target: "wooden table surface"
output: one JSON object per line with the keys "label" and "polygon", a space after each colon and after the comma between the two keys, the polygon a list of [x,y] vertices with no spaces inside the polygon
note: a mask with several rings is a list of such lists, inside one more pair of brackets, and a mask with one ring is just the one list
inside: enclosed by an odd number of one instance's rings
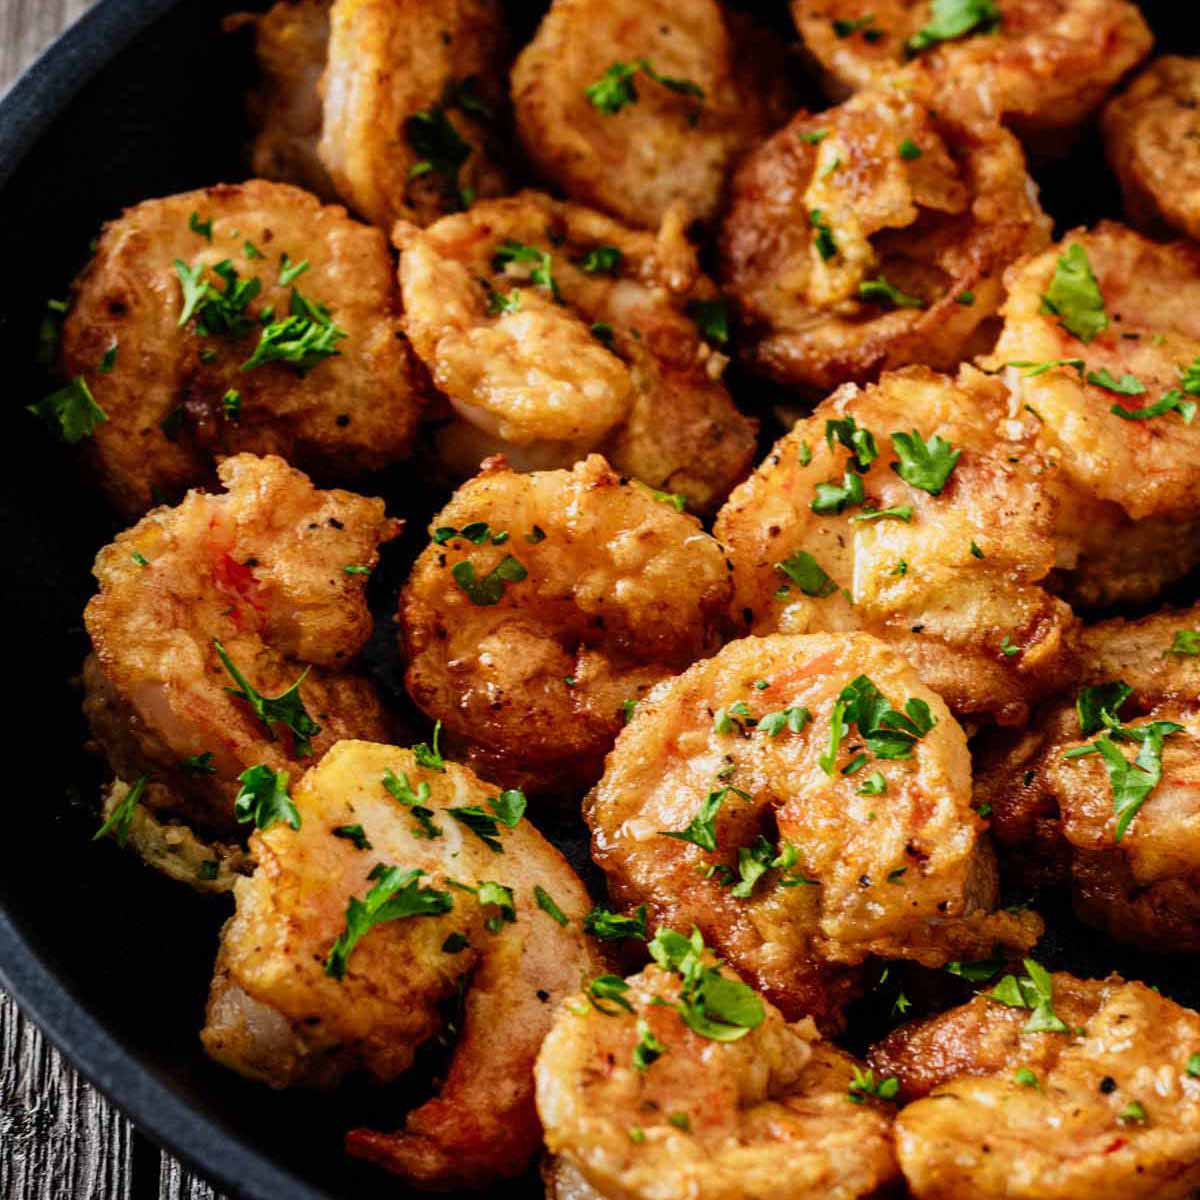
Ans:
{"label": "wooden table surface", "polygon": [[[219,1195],[140,1134],[62,1060],[7,997],[0,991],[0,1200],[220,1200]],[[90,7],[94,0],[0,0],[0,95],[27,64],[65,28]]]}

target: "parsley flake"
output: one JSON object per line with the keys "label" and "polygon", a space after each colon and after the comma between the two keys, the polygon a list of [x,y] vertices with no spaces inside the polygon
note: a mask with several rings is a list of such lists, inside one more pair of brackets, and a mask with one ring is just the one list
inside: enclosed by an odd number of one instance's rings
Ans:
{"label": "parsley flake", "polygon": [[213,639],[213,644],[224,667],[240,687],[224,689],[236,698],[246,701],[267,730],[268,736],[274,739],[273,724],[283,724],[293,735],[294,752],[297,757],[307,757],[311,752],[311,739],[321,731],[321,726],[315,722],[305,708],[299,689],[312,668],[307,667],[295,682],[276,698],[265,697],[253,687],[231,659],[219,639]]}
{"label": "parsley flake", "polygon": [[1001,14],[994,0],[933,0],[929,23],[908,40],[906,47],[910,54],[917,54],[940,42],[955,40],[970,34],[990,30],[1000,22]]}
{"label": "parsley flake", "polygon": [[73,445],[92,435],[98,426],[108,420],[107,413],[95,400],[84,378],[76,375],[67,385],[27,407],[27,411],[40,418],[65,442]]}
{"label": "parsley flake", "polygon": [[823,599],[837,591],[838,586],[828,575],[811,554],[803,550],[798,550],[783,561],[776,563],[776,568],[791,580],[806,595]]}
{"label": "parsley flake", "polygon": [[1073,243],[1058,259],[1051,283],[1043,298],[1042,312],[1058,317],[1063,327],[1084,343],[1089,343],[1109,326],[1103,295],[1091,267],[1086,250],[1079,243]]}
{"label": "parsley flake", "polygon": [[935,496],[940,494],[963,452],[955,448],[936,434],[926,442],[914,428],[909,435],[898,431],[891,434],[893,449],[900,461],[891,464],[892,469],[906,482]]}
{"label": "parsley flake", "polygon": [[252,823],[258,830],[265,830],[282,820],[294,830],[300,830],[301,818],[287,789],[289,777],[286,771],[276,772],[268,766],[261,764],[245,770],[238,778],[241,786],[235,800],[235,817],[239,823]]}
{"label": "parsley flake", "polygon": [[93,836],[93,841],[99,840],[111,833],[120,847],[125,847],[133,819],[134,812],[139,803],[149,781],[149,776],[143,775],[133,784]]}

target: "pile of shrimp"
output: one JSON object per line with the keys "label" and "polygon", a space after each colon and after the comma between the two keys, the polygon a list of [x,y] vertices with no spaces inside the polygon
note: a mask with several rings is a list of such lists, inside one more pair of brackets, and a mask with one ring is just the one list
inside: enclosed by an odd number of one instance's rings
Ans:
{"label": "pile of shrimp", "polygon": [[[1129,0],[796,0],[768,26],[717,0],[553,0],[523,45],[498,0],[284,0],[224,23],[256,55],[247,179],[145,200],[104,223],[86,266],[43,322],[42,359],[60,378],[33,410],[70,446],[113,510],[118,532],[97,553],[80,684],[92,748],[107,770],[95,833],[114,872],[134,858],[224,909],[201,1040],[211,1059],[261,1086],[320,1089],[347,1151],[424,1190],[489,1189],[538,1169],[549,1200],[856,1200],[1186,1198],[1200,1188],[1200,1014],[1143,982],[1056,970],[1064,898],[1088,930],[1089,962],[1138,962],[1120,948],[1200,955],[1200,608],[1177,608],[1200,557],[1200,59],[1148,57],[1152,31]],[[1126,214],[1055,236],[1035,179],[1094,126],[1115,172]],[[356,1080],[385,1086],[417,1069],[437,1043],[450,1050],[429,1099],[381,1129],[347,1128],[338,1089]]]}

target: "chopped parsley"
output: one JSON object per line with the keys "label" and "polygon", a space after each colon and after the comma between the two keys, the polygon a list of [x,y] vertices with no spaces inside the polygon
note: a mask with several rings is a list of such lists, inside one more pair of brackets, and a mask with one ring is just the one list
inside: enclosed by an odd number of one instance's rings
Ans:
{"label": "chopped parsley", "polygon": [[1164,394],[1155,404],[1139,409],[1129,409],[1115,403],[1110,409],[1111,413],[1127,420],[1145,420],[1165,415],[1173,411],[1178,412],[1186,424],[1191,424],[1195,417],[1197,409],[1197,401],[1186,399],[1180,391],[1173,389]]}
{"label": "chopped parsley", "polygon": [[346,564],[343,568],[343,573],[349,575],[368,575],[372,572],[369,566],[358,564]]}
{"label": "chopped parsley", "polygon": [[824,437],[828,446],[833,449],[835,441],[851,452],[851,464],[858,472],[865,472],[880,455],[874,435],[870,430],[858,427],[854,416],[849,416],[844,418],[826,420]]}
{"label": "chopped parsley", "polygon": [[1058,259],[1051,283],[1043,298],[1042,312],[1059,318],[1063,327],[1084,343],[1089,343],[1109,326],[1109,322],[1103,297],[1084,247],[1074,242]]}
{"label": "chopped parsley", "polygon": [[607,275],[615,277],[619,274],[623,263],[623,255],[620,249],[612,245],[602,244],[593,248],[576,261],[584,272],[591,275]]}
{"label": "chopped parsley", "polygon": [[509,264],[530,265],[529,279],[532,283],[546,290],[555,301],[561,302],[561,295],[557,284],[553,276],[552,257],[549,252],[510,238],[504,240],[497,248],[492,259],[492,266],[494,271],[504,271]]}
{"label": "chopped parsley", "polygon": [[527,578],[528,572],[521,562],[511,555],[507,555],[490,573],[481,579],[477,578],[474,565],[468,560],[461,561],[452,567],[451,574],[455,582],[473,604],[479,606],[492,606],[498,604],[504,593],[505,585],[520,582]]}
{"label": "chopped parsley", "polygon": [[211,217],[206,220],[201,220],[198,212],[194,211],[190,214],[189,221],[189,230],[204,238],[211,243],[213,239],[213,222]]}
{"label": "chopped parsley", "polygon": [[812,209],[809,215],[811,224],[815,232],[815,246],[822,260],[827,261],[837,255],[838,248],[831,228],[821,209]]}
{"label": "chopped parsley", "polygon": [[366,851],[373,848],[361,824],[337,826],[332,831],[333,836],[337,838],[350,841],[358,851]]}
{"label": "chopped parsley", "polygon": [[686,507],[687,497],[681,494],[674,493],[653,489],[649,489],[654,499],[659,502],[668,504],[675,508],[677,512],[682,513]]}
{"label": "chopped parsley", "polygon": [[258,830],[265,830],[282,820],[294,830],[301,828],[301,818],[287,789],[289,777],[286,771],[276,772],[268,766],[261,764],[245,770],[239,777],[241,787],[235,799],[235,817],[239,823],[252,823]]}
{"label": "chopped parsley", "polygon": [[1038,1087],[1038,1082],[1036,1074],[1029,1067],[1021,1067],[1015,1073],[1013,1078],[1015,1082],[1023,1086],[1034,1088]]}
{"label": "chopped parsley", "polygon": [[612,349],[614,343],[615,335],[613,327],[609,324],[605,322],[595,322],[589,328],[589,332],[608,349]]}
{"label": "chopped parsley", "polygon": [[209,882],[214,881],[219,877],[220,866],[219,862],[215,860],[204,860],[198,866],[196,872],[196,876],[199,880]]}
{"label": "chopped parsley", "polygon": [[849,1101],[862,1105],[870,1098],[885,1101],[894,1101],[899,1091],[899,1078],[891,1077],[877,1081],[872,1070],[864,1070],[855,1065],[847,1094]]}
{"label": "chopped parsley", "polygon": [[605,1015],[618,1016],[620,1008],[631,1013],[634,1011],[632,1004],[625,998],[625,993],[629,991],[629,986],[618,976],[606,974],[594,978],[587,984],[587,996],[594,1008]]}
{"label": "chopped parsley", "polygon": [[469,938],[463,933],[459,931],[455,931],[448,935],[444,941],[441,948],[443,952],[452,955],[460,953],[470,946]]}
{"label": "chopped parsley", "polygon": [[569,922],[567,917],[548,892],[539,885],[535,885],[533,892],[537,906],[554,920],[558,925],[565,927]]}
{"label": "chopped parsley", "polygon": [[929,23],[908,40],[906,47],[911,54],[917,54],[940,42],[955,40],[967,35],[992,29],[1001,21],[1001,14],[994,0],[933,0]]}
{"label": "chopped parsley", "polygon": [[913,512],[912,506],[902,505],[880,510],[872,509],[866,509],[861,513],[850,518],[855,522],[864,522],[887,519],[892,519],[907,523],[911,523]]}
{"label": "chopped parsley", "polygon": [[852,20],[840,19],[833,19],[832,25],[835,36],[840,39],[848,38],[856,32],[866,29],[872,25],[875,19],[874,14],[869,14],[861,18]]}
{"label": "chopped parsley", "polygon": [[255,323],[247,314],[248,305],[261,293],[262,283],[258,278],[242,279],[231,260],[226,259],[212,267],[212,273],[225,285],[219,290],[208,280],[206,268],[202,263],[190,268],[181,260],[176,259],[174,265],[182,287],[183,305],[176,325],[183,329],[194,317],[197,332],[204,336],[242,337]]}
{"label": "chopped parsley", "polygon": [[1011,657],[1020,653],[1020,647],[1012,643],[1010,636],[1006,634],[1000,646],[1000,650],[1003,655],[1007,657]]}
{"label": "chopped parsley", "polygon": [[92,435],[98,426],[108,420],[107,413],[95,400],[83,376],[76,376],[65,386],[27,407],[27,411],[40,418],[65,442],[73,445]]}
{"label": "chopped parsley", "polygon": [[865,489],[860,476],[848,470],[844,474],[842,483],[824,482],[816,485],[811,506],[812,511],[824,515],[840,514],[848,506],[860,504],[865,500]]}
{"label": "chopped parsley", "polygon": [[231,388],[226,391],[222,398],[222,407],[224,415],[228,420],[237,421],[241,414],[241,395],[239,391]]}
{"label": "chopped parsley", "polygon": [[292,263],[287,253],[283,253],[277,282],[279,287],[289,287],[302,275],[310,269],[310,263],[307,259],[296,263]]}
{"label": "chopped parsley", "polygon": [[445,760],[439,749],[439,742],[442,723],[439,719],[435,723],[432,734],[431,744],[422,742],[412,747],[412,751],[418,765],[440,773],[445,773]]}
{"label": "chopped parsley", "polygon": [[1022,1033],[1068,1032],[1068,1027],[1053,1011],[1052,978],[1045,968],[1032,959],[1023,959],[1026,975],[1021,977],[1010,974],[1005,974],[993,989],[982,994],[988,999],[1006,1006],[1031,1010],[1032,1015],[1022,1029]]}
{"label": "chopped parsley", "polygon": [[757,729],[772,738],[778,736],[785,728],[794,733],[800,733],[812,719],[810,711],[804,706],[790,706],[785,709],[766,713],[757,722]]}
{"label": "chopped parsley", "polygon": [[639,1019],[637,1025],[638,1041],[634,1048],[632,1058],[634,1067],[640,1071],[645,1071],[666,1052],[666,1047],[652,1032],[647,1022],[643,1019]]}
{"label": "chopped parsley", "polygon": [[868,748],[876,757],[883,759],[906,759],[911,757],[916,742],[930,731],[936,723],[927,703],[915,697],[906,701],[903,712],[894,709],[871,680],[865,676],[858,676],[842,690],[834,706],[831,722],[829,747],[819,756],[819,763],[827,775],[834,775],[842,738],[848,735],[851,725],[856,725]]}
{"label": "chopped parsley", "polygon": [[115,340],[104,353],[100,361],[98,369],[101,373],[106,374],[111,373],[115,366],[117,360],[119,348],[119,343]]}
{"label": "chopped parsley", "polygon": [[421,781],[414,791],[407,775],[403,771],[398,777],[389,769],[385,769],[382,779],[383,786],[394,798],[409,809],[417,824],[416,835],[430,840],[442,836],[441,831],[433,820],[434,812],[427,804],[431,796],[431,790],[428,783]]}
{"label": "chopped parsley", "polygon": [[321,727],[311,717],[304,705],[299,690],[311,668],[307,666],[297,681],[276,698],[265,697],[253,687],[233,662],[218,639],[213,639],[213,644],[224,667],[239,686],[235,688],[226,687],[226,691],[237,698],[245,700],[265,727],[269,736],[274,737],[272,724],[282,724],[293,734],[294,751],[297,757],[307,757],[311,752],[311,738],[320,733]]}
{"label": "chopped parsley", "polygon": [[1085,373],[1085,361],[1074,357],[1040,362],[1032,361],[1015,361],[1007,362],[1004,366],[1023,370],[1025,378],[1032,378],[1044,374],[1057,367],[1067,367],[1075,369],[1082,379]]}
{"label": "chopped parsley", "polygon": [[770,869],[787,869],[795,865],[797,858],[796,847],[789,845],[782,846],[778,852],[760,833],[753,844],[738,848],[738,870],[739,882],[732,887],[730,895],[743,899],[750,898],[759,879]]}
{"label": "chopped parsley", "polygon": [[785,575],[805,594],[813,597],[824,598],[837,591],[838,586],[828,575],[811,554],[803,550],[798,550],[783,561],[776,563],[776,568]]}
{"label": "chopped parsley", "polygon": [[866,777],[856,790],[858,795],[873,796],[884,794],[887,786],[885,778],[880,771],[876,770]]}
{"label": "chopped parsley", "polygon": [[1185,1069],[1188,1076],[1194,1078],[1200,1078],[1200,1052],[1189,1055],[1186,1064]]}
{"label": "chopped parsley", "polygon": [[119,846],[123,848],[126,844],[133,819],[134,812],[141,799],[150,777],[143,775],[129,788],[124,796],[93,836],[93,841],[103,838],[111,833]]}
{"label": "chopped parsley", "polygon": [[1125,373],[1115,379],[1106,367],[1097,372],[1087,371],[1086,378],[1088,383],[1121,395],[1140,395],[1145,393],[1146,387],[1132,374]]}
{"label": "chopped parsley", "polygon": [[955,298],[955,302],[965,307],[973,306],[975,299],[975,293],[968,289],[959,293]]}
{"label": "chopped parsley", "polygon": [[861,281],[858,286],[858,294],[862,299],[872,303],[887,304],[897,308],[925,308],[925,302],[920,298],[906,293],[889,282],[884,276],[880,275],[877,279]]}
{"label": "chopped parsley", "polygon": [[141,552],[135,549],[131,554],[131,558],[134,563],[142,567],[148,567],[150,563]]}
{"label": "chopped parsley", "polygon": [[1148,1117],[1144,1107],[1137,1099],[1128,1103],[1118,1115],[1118,1121],[1123,1124],[1135,1124],[1146,1125]]}
{"label": "chopped parsley", "polygon": [[471,154],[471,147],[460,135],[447,116],[444,107],[439,104],[413,114],[404,121],[405,138],[418,159],[409,169],[409,180],[433,174],[438,177],[441,192],[448,204],[458,208],[468,208],[473,197],[469,189],[460,185],[459,172]]}
{"label": "chopped parsley", "polygon": [[272,321],[261,330],[259,342],[252,355],[240,368],[244,372],[270,362],[281,362],[294,366],[302,375],[329,357],[339,356],[338,342],[348,337],[348,333],[333,322],[330,312],[323,304],[309,300],[293,288],[289,315],[280,321]]}
{"label": "chopped parsley", "polygon": [[900,461],[891,464],[893,470],[906,482],[935,496],[940,494],[961,456],[962,451],[953,447],[936,434],[926,442],[915,428],[911,433],[893,432],[891,436],[894,451]]}
{"label": "chopped parsley", "polygon": [[508,789],[486,801],[491,813],[476,805],[455,807],[445,810],[451,817],[468,828],[495,852],[503,852],[503,847],[499,839],[499,824],[511,829],[518,824],[526,809],[527,803],[524,793],[519,789]]}
{"label": "chopped parsley", "polygon": [[901,159],[907,161],[913,161],[922,157],[923,152],[918,144],[910,138],[905,137],[899,145],[898,153]]}
{"label": "chopped parsley", "polygon": [[1171,646],[1165,653],[1171,655],[1192,657],[1200,655],[1200,632],[1192,630],[1178,630],[1174,634]]}
{"label": "chopped parsley", "polygon": [[195,774],[215,774],[214,755],[210,750],[200,754],[186,757],[179,764],[181,769],[188,773]]}
{"label": "chopped parsley", "polygon": [[647,910],[644,904],[638,907],[632,915],[621,915],[599,907],[593,908],[584,919],[583,926],[585,932],[600,940],[613,941],[628,939],[647,940]]}
{"label": "chopped parsley", "polygon": [[707,300],[690,300],[686,307],[687,315],[694,321],[703,337],[709,341],[719,345],[725,345],[729,339],[729,322],[728,307],[725,300],[718,298]]}
{"label": "chopped parsley", "polygon": [[752,799],[748,794],[736,788],[727,786],[709,793],[685,828],[677,831],[659,831],[661,835],[692,844],[711,852],[717,849],[715,826],[715,819],[725,799],[731,792],[746,800]]}
{"label": "chopped parsley", "polygon": [[820,130],[801,132],[798,136],[800,141],[813,145],[818,145],[826,139],[829,135],[828,129],[818,129]]}
{"label": "chopped parsley", "polygon": [[614,114],[640,99],[633,78],[639,71],[676,94],[690,96],[702,101],[706,98],[703,89],[690,80],[660,75],[646,58],[640,58],[630,62],[613,62],[599,79],[584,89],[584,94],[594,107],[607,114]]}
{"label": "chopped parsley", "polygon": [[43,367],[50,367],[57,356],[62,324],[69,306],[67,301],[50,299],[47,303],[46,309],[39,327],[36,361]]}
{"label": "chopped parsley", "polygon": [[423,886],[418,882],[425,873],[419,867],[404,872],[398,867],[379,863],[367,877],[375,883],[363,899],[351,897],[345,915],[345,928],[333,944],[325,963],[325,973],[338,981],[345,977],[349,957],[360,940],[373,926],[403,918],[443,914],[453,908],[450,894]]}

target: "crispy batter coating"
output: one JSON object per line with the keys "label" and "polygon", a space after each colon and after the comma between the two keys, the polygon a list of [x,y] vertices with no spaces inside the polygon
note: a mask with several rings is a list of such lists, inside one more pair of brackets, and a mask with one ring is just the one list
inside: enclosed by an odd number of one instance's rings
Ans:
{"label": "crispy batter coating", "polygon": [[[223,461],[218,471],[227,491],[217,496],[192,491],[178,507],[156,509],[98,553],[94,570],[101,587],[83,614],[94,652],[84,665],[85,711],[93,734],[116,774],[127,782],[149,773],[156,781],[146,793],[146,805],[218,833],[231,833],[238,775],[258,763],[296,773],[343,737],[387,738],[388,720],[372,683],[352,665],[373,629],[365,598],[365,574],[346,574],[345,565],[375,566],[380,542],[393,538],[400,524],[385,517],[383,502],[340,491],[320,491],[279,458],[241,455]],[[226,690],[239,686],[220,662],[213,641],[219,638],[235,665],[264,696],[277,697],[304,676],[299,696],[322,731],[312,739],[312,759],[300,758],[290,732],[269,732],[247,703]],[[183,762],[205,754],[213,756],[199,769]]]}
{"label": "crispy batter coating", "polygon": [[[756,369],[784,383],[822,394],[846,381],[866,382],[885,370],[916,362],[948,370],[973,352],[1003,300],[1002,272],[1021,256],[1040,249],[1050,241],[1050,222],[1040,209],[1018,140],[993,120],[957,117],[935,93],[923,100],[898,90],[874,90],[856,96],[836,108],[815,115],[804,112],[747,157],[736,174],[721,236],[722,282],[740,309],[747,361]],[[882,280],[900,291],[902,302],[870,290]]]}
{"label": "crispy batter coating", "polygon": [[[602,209],[632,225],[656,229],[674,205],[683,204],[690,219],[711,220],[721,204],[729,170],[748,149],[784,120],[790,108],[781,46],[739,14],[728,12],[714,0],[554,0],[533,41],[520,53],[512,72],[512,93],[519,136],[535,168],[573,199]],[[586,92],[611,68],[622,66],[635,72],[629,81],[636,96],[613,111],[593,103]],[[643,59],[656,74],[677,84],[673,88],[637,66]],[[703,97],[678,90],[683,83],[703,89]]]}
{"label": "crispy batter coating", "polygon": [[[732,589],[722,549],[692,518],[640,485],[618,479],[601,457],[593,455],[571,470],[516,474],[500,459],[488,460],[481,475],[461,487],[429,529],[460,531],[484,522],[490,532],[477,541],[458,535],[430,545],[418,559],[401,597],[399,617],[407,662],[406,685],[415,703],[439,720],[482,776],[540,791],[586,786],[595,780],[625,718],[624,702],[639,700],[654,683],[716,650],[722,641]],[[475,588],[510,557],[521,566],[499,596],[471,593],[457,578],[468,563]]]}
{"label": "crispy batter coating", "polygon": [[492,124],[503,113],[507,39],[498,0],[333,0],[327,68],[322,83],[324,119],[318,153],[346,204],[386,231],[399,219],[424,225],[470,204],[473,197],[498,196],[507,190],[506,175],[496,159]]}
{"label": "crispy batter coating", "polygon": [[[1022,1034],[1030,1011],[1004,1006],[981,996],[945,1014],[898,1029],[870,1055],[878,1075],[900,1078],[903,1096],[916,1099],[896,1119],[896,1152],[915,1200],[1000,1200],[1136,1200],[1185,1200],[1200,1183],[1200,1080],[1187,1070],[1190,1057],[1200,1048],[1200,1016],[1140,984],[1115,977],[1088,982],[1060,973],[1053,975],[1053,1009],[1071,1032]],[[1034,1073],[1035,1083],[1015,1077],[1021,1069]]]}
{"label": "crispy batter coating", "polygon": [[[720,378],[726,360],[705,342],[689,312],[694,304],[714,301],[716,289],[702,273],[676,213],[657,236],[629,229],[596,212],[529,191],[476,206],[470,213],[445,218],[427,230],[398,229],[406,326],[415,349],[457,415],[439,437],[440,455],[457,475],[471,475],[485,456],[500,452],[525,470],[569,465],[594,449],[606,455],[615,468],[652,486],[684,495],[697,511],[713,510],[750,466],[755,446],[755,423],[738,412]],[[517,262],[498,252],[509,241],[528,248]],[[597,265],[596,253],[607,254],[607,265]]]}
{"label": "crispy batter coating", "polygon": [[[241,1073],[276,1086],[334,1084],[353,1070],[385,1083],[410,1068],[417,1048],[443,1027],[438,1006],[465,986],[465,1010],[450,1070],[437,1096],[409,1115],[403,1131],[393,1133],[354,1130],[346,1148],[424,1187],[480,1186],[522,1172],[542,1140],[534,1102],[533,1063],[557,1002],[597,967],[580,925],[590,905],[585,889],[560,855],[526,820],[497,830],[501,850],[494,850],[446,810],[487,804],[496,791],[453,762],[440,771],[420,766],[412,751],[361,742],[342,742],[296,785],[293,796],[302,821],[298,833],[281,823],[252,837],[258,870],[236,885],[237,912],[223,932],[202,1040],[211,1056]],[[451,896],[450,911],[386,921],[369,929],[347,959],[344,979],[333,978],[322,966],[346,922],[347,903],[372,889],[371,871],[380,863],[425,873],[418,883]],[[387,771],[419,791],[437,835],[422,836],[420,821],[383,786]],[[483,881],[511,888],[516,919],[508,920],[470,891]],[[534,887],[544,889],[569,922],[563,927],[535,899]],[[361,849],[333,829],[360,825],[369,847]],[[464,934],[468,945],[457,949],[446,938]]]}
{"label": "crispy batter coating", "polygon": [[792,13],[805,44],[827,74],[827,85],[836,96],[886,81],[932,88],[948,110],[972,106],[1005,120],[1044,149],[1061,154],[1067,142],[1063,135],[1083,122],[1115,84],[1149,52],[1154,38],[1137,6],[1127,0],[994,0],[1001,19],[994,28],[985,20],[960,37],[932,43],[908,68],[907,42],[931,23],[931,0],[791,0]]}
{"label": "crispy batter coating", "polygon": [[[639,705],[608,759],[605,775],[584,803],[596,861],[606,871],[614,898],[629,907],[645,903],[654,921],[680,928],[700,927],[708,944],[791,1017],[809,1014],[831,1024],[856,984],[851,968],[871,955],[911,959],[928,966],[988,954],[994,942],[1029,946],[1042,928],[1036,916],[991,912],[996,902],[995,867],[982,822],[971,807],[970,763],[964,734],[942,702],[894,650],[865,633],[745,638],[659,686]],[[856,726],[845,727],[833,760],[827,760],[839,695],[859,676],[866,676],[895,710],[915,700],[927,703],[935,722],[902,759],[879,759]],[[743,897],[730,884],[743,870],[743,853],[761,837],[786,862],[794,846],[795,860],[772,870]],[[663,834],[686,829],[712,794],[724,790],[713,824],[714,851]],[[792,725],[761,727],[761,717],[806,709]]]}
{"label": "crispy batter coating", "polygon": [[[1037,714],[1029,731],[997,742],[982,755],[977,775],[977,800],[991,806],[994,838],[1005,853],[1005,869],[1026,886],[1070,883],[1075,907],[1081,918],[1119,940],[1168,953],[1200,953],[1200,683],[1200,660],[1190,648],[1200,628],[1200,611],[1165,611],[1137,621],[1110,620],[1084,630],[1079,671],[1072,688]],[[1099,756],[1065,759],[1066,752],[1095,740],[1096,733],[1082,734],[1075,703],[1079,690],[1121,680],[1134,689],[1119,715],[1135,728],[1153,721],[1172,721],[1184,727],[1164,739],[1161,776],[1119,840],[1111,781]]]}
{"label": "crispy batter coating", "polygon": [[[1200,424],[1177,411],[1132,420],[1111,412],[1115,404],[1133,412],[1152,406],[1173,390],[1181,402],[1180,388],[1200,391],[1184,374],[1200,354],[1200,249],[1189,243],[1156,244],[1113,222],[1102,222],[1093,230],[1075,230],[1054,247],[1013,267],[1005,278],[1010,293],[1003,309],[1005,327],[988,366],[1005,370],[1012,416],[1031,429],[1039,449],[1059,465],[1055,486],[1059,493],[1060,555],[1067,589],[1077,600],[1089,604],[1149,598],[1200,561]],[[1044,306],[1062,256],[1077,253],[1080,246],[1103,297],[1108,326],[1085,343]],[[1104,371],[1115,385],[1131,375],[1140,392],[1122,395],[1092,379]],[[1007,363],[1055,364],[1044,370]]]}
{"label": "crispy batter coating", "polygon": [[[764,1200],[782,1195],[797,1200],[851,1200],[870,1195],[898,1175],[890,1137],[891,1116],[879,1105],[853,1105],[846,1100],[856,1061],[820,1038],[811,1020],[789,1026],[776,1008],[764,1003],[765,1020],[738,1041],[714,1042],[689,1029],[675,1009],[682,988],[676,976],[653,964],[629,980],[622,996],[633,1011],[611,1005],[612,1015],[597,1011],[581,993],[560,1008],[536,1062],[537,1100],[560,1194],[644,1200]],[[664,1051],[646,1070],[638,1070],[632,1061],[643,1021]]]}
{"label": "crispy batter coating", "polygon": [[[1069,608],[1041,587],[1057,561],[1054,530],[1056,505],[1044,482],[1046,459],[1005,436],[1006,395],[1002,384],[966,367],[953,381],[919,367],[885,375],[877,386],[842,388],[780,440],[754,475],[735,491],[717,518],[714,534],[727,549],[734,569],[735,607],[751,634],[865,630],[887,641],[906,656],[959,717],[986,717],[1007,725],[1025,722],[1032,702],[1068,679],[1075,623]],[[937,435],[962,452],[942,491],[935,496],[899,478],[892,436],[915,429],[927,440]],[[853,468],[854,455],[834,436],[827,437],[828,423],[850,420],[873,434],[879,455],[861,474]],[[839,513],[812,511],[818,486],[841,481],[847,473],[860,475],[866,500]],[[782,564],[794,569],[805,554],[830,578],[790,578]],[[870,510],[898,514],[870,520]]]}
{"label": "crispy batter coating", "polygon": [[[391,258],[384,236],[293,187],[256,180],[143,202],[105,226],[93,259],[76,282],[61,338],[61,369],[66,376],[83,376],[108,417],[88,443],[99,481],[120,512],[136,518],[156,501],[177,499],[189,486],[214,481],[214,457],[241,451],[280,455],[318,477],[345,479],[404,457],[415,431],[422,400],[407,345],[400,338],[400,321]],[[286,318],[295,291],[326,306],[347,337],[338,343],[339,355],[316,363],[306,374],[282,360],[243,369],[260,343],[262,313],[271,308],[278,322]],[[244,333],[201,335],[196,318],[180,327],[186,297],[177,266],[209,269],[205,277],[214,290],[227,296],[231,286],[210,270],[228,259],[243,283],[259,279],[262,291],[244,308]],[[292,267],[310,264],[289,286],[279,286],[284,256]],[[113,347],[117,357],[108,372],[100,365]],[[212,221],[211,238],[191,226]],[[224,403],[231,390],[237,393],[236,413]]]}
{"label": "crispy batter coating", "polygon": [[1168,55],[1156,60],[1104,108],[1101,122],[1109,164],[1121,183],[1126,214],[1131,223],[1150,232],[1160,232],[1165,225],[1200,240],[1200,120],[1196,117],[1200,101],[1200,60]]}
{"label": "crispy batter coating", "polygon": [[250,119],[256,131],[251,148],[251,166],[256,177],[295,184],[327,200],[336,200],[335,187],[317,153],[322,126],[323,112],[319,84],[326,65],[332,0],[279,0],[265,14],[236,14],[226,20],[226,28],[232,30],[252,25],[259,79],[248,100]]}

